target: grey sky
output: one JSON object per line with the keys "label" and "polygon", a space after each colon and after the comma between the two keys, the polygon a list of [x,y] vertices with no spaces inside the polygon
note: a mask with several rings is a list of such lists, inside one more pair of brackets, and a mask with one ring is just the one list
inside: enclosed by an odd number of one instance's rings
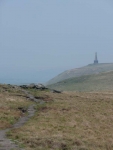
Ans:
{"label": "grey sky", "polygon": [[113,62],[113,1],[111,0],[0,0],[0,71],[1,69],[0,78],[0,82],[14,83],[39,82],[45,82],[61,72],[69,69],[84,66],[88,64],[93,62],[94,58],[94,53],[98,51],[99,62]]}

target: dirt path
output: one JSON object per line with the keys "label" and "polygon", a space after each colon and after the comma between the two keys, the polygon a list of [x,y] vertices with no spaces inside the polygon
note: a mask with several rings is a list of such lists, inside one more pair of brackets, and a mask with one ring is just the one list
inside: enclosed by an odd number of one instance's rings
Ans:
{"label": "dirt path", "polygon": [[[19,148],[19,146],[14,143],[16,142],[13,142],[9,139],[6,137],[6,133],[12,129],[21,127],[21,126],[27,122],[33,115],[34,117],[35,111],[34,107],[35,105],[36,104],[29,106],[28,111],[27,109],[28,115],[20,118],[17,123],[16,123],[10,128],[5,130],[1,130],[0,133],[0,150],[25,150],[21,148]],[[37,102],[41,103],[39,104],[45,103],[41,100],[37,100],[39,99],[33,98],[35,97],[28,92],[29,91],[22,90],[26,95],[29,99],[30,100]]]}

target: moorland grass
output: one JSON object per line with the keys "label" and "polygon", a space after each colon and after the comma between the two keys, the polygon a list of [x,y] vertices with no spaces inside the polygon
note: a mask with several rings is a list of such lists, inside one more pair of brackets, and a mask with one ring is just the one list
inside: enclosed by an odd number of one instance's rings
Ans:
{"label": "moorland grass", "polygon": [[20,107],[26,109],[27,109],[27,107],[33,103],[33,102],[26,100],[25,96],[23,92],[21,92],[21,90],[13,88],[11,87],[13,86],[4,85],[0,85],[0,130],[8,128],[12,126],[12,124],[14,124],[20,117],[21,116],[25,115],[22,111],[18,109]]}
{"label": "moorland grass", "polygon": [[24,145],[26,150],[113,150],[113,124],[112,126],[113,119],[113,92],[102,92],[90,93],[66,92],[61,94],[57,94],[48,92],[42,94],[51,98],[42,105],[37,105],[36,109],[37,109],[35,116],[31,119],[21,128],[12,130],[9,137],[17,140]]}

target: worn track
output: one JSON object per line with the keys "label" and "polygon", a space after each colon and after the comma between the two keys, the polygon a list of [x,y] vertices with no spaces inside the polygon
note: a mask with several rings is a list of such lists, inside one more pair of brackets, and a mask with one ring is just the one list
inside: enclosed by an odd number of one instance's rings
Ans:
{"label": "worn track", "polygon": [[[20,118],[17,123],[16,123],[10,128],[5,130],[1,130],[0,133],[0,150],[25,150],[21,148],[16,144],[6,137],[6,133],[11,130],[15,128],[18,128],[25,124],[33,115],[34,117],[35,111],[34,107],[35,105],[36,104],[29,106],[28,111],[27,109],[28,115]],[[44,103],[43,100],[39,100],[35,98],[33,98],[35,97],[28,92],[29,91],[22,90],[26,95],[29,99],[30,100],[34,101],[35,102],[39,102],[40,104]]]}

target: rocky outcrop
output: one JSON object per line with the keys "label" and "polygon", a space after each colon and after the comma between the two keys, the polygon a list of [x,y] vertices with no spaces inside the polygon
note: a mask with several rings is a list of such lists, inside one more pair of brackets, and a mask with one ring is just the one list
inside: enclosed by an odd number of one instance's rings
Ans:
{"label": "rocky outcrop", "polygon": [[33,84],[25,85],[21,85],[20,87],[24,89],[38,89],[42,90],[49,89],[47,88],[42,84],[37,84],[31,83]]}
{"label": "rocky outcrop", "polygon": [[62,91],[55,90],[51,90],[52,93],[62,93]]}

